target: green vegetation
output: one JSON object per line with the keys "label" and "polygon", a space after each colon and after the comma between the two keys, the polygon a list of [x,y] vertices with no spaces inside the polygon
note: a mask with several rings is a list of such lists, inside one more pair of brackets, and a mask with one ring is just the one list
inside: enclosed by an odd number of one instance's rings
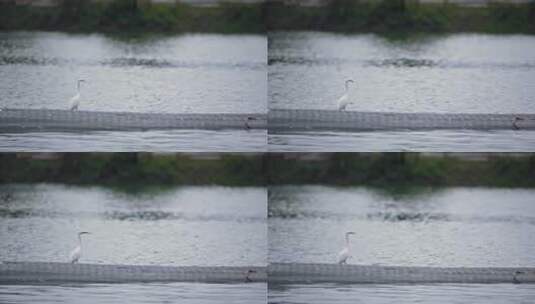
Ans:
{"label": "green vegetation", "polygon": [[535,33],[535,0],[528,3],[519,4],[499,2],[491,3],[487,6],[470,7],[447,3],[421,3],[417,1],[407,0],[360,1],[330,0],[325,7],[310,7],[295,5],[287,5],[280,1],[273,1],[263,4],[252,4],[224,3],[215,7],[197,7],[179,3],[171,4],[152,4],[148,1],[130,0],[99,1],[83,0],[62,1],[57,7],[37,7],[25,5],[16,5],[4,2],[0,4],[0,30],[56,30],[82,32],[191,32],[246,33],[261,33],[270,30],[319,30],[349,32],[377,32],[381,33],[404,32],[477,32],[500,33]]}
{"label": "green vegetation", "polygon": [[271,185],[298,184],[362,185],[392,188],[410,186],[477,186],[500,187],[535,187],[535,154],[531,154],[521,157],[498,155],[489,156],[488,159],[477,160],[460,158],[454,156],[436,157],[413,153],[372,153],[368,154],[350,153],[334,153],[324,160],[301,160],[297,161],[283,154],[271,154],[266,166],[267,174],[267,183]]}
{"label": "green vegetation", "polygon": [[295,5],[287,5],[280,1],[273,1],[263,4],[252,4],[224,3],[214,7],[198,7],[185,4],[152,4],[148,1],[130,0],[96,1],[86,0],[63,1],[56,7],[37,7],[25,5],[16,5],[4,2],[0,4],[0,30],[56,30],[82,32],[186,32],[251,33],[261,33],[270,30],[319,30],[349,32],[377,32],[381,33],[404,32],[472,32],[505,33],[535,33],[535,0],[528,3],[519,4],[499,2],[491,3],[487,6],[471,7],[457,5],[446,2],[437,4],[406,0],[361,1],[331,0],[323,7],[311,7]]}
{"label": "green vegetation", "polygon": [[224,3],[216,7],[196,7],[183,4],[152,4],[148,1],[126,0],[118,0],[103,2],[87,0],[62,1],[58,7],[36,7],[24,5],[0,4],[0,30],[58,30],[80,32],[204,32],[231,33],[255,33],[264,32],[264,26],[261,21],[262,13],[262,4],[246,4]]}
{"label": "green vegetation", "polygon": [[141,187],[187,185],[259,186],[264,185],[262,156],[257,155],[249,156],[245,155],[223,154],[219,157],[193,158],[186,154],[174,154],[164,155],[140,153],[66,153],[47,159],[40,159],[39,154],[0,154],[0,183],[60,183],[82,185],[104,185],[109,187],[131,189]]}
{"label": "green vegetation", "polygon": [[348,32],[450,32],[522,33],[535,33],[535,1],[522,4],[518,4],[498,2],[491,3],[487,6],[470,7],[447,3],[421,3],[409,0],[357,1],[332,0],[324,7],[305,7],[294,5],[285,5],[280,2],[273,2],[266,7],[266,22],[268,30],[318,30]]}
{"label": "green vegetation", "polygon": [[193,185],[258,186],[268,185],[301,184],[353,185],[374,186],[392,189],[403,189],[407,187],[476,186],[501,187],[535,187],[535,154],[526,154],[519,157],[512,155],[486,155],[472,154],[468,157],[459,157],[455,155],[436,156],[414,153],[335,153],[319,154],[319,160],[316,154],[239,154],[200,154],[193,156],[186,154],[112,153],[76,153],[54,154],[43,159],[48,154],[2,153],[0,157],[0,183],[59,183],[83,185],[103,185],[111,187],[128,189],[161,186]]}

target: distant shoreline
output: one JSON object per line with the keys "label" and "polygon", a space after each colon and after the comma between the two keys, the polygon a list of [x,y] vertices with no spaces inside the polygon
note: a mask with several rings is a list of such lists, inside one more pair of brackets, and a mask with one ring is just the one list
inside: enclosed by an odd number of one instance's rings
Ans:
{"label": "distant shoreline", "polygon": [[271,186],[282,185],[322,185],[345,186],[368,186],[389,189],[394,189],[412,187],[487,187],[510,188],[535,188],[535,155],[530,154],[519,157],[512,155],[497,154],[487,159],[475,160],[465,156],[477,157],[477,153],[461,156],[453,154],[436,157],[415,153],[335,153],[331,155],[323,155],[328,158],[321,161],[312,158],[298,161],[283,154],[271,154],[267,166],[267,184]]}
{"label": "distant shoreline", "polygon": [[208,153],[195,155],[187,154],[116,153],[0,153],[0,184],[25,183],[57,183],[75,185],[99,185],[127,191],[139,191],[156,187],[169,187],[191,185],[247,186],[264,186],[265,178],[262,173],[262,156],[255,154],[248,155],[232,154],[212,154]]}
{"label": "distant shoreline", "polygon": [[386,33],[420,32],[443,33],[470,32],[483,33],[516,33],[535,34],[535,1],[528,3],[491,3],[487,6],[465,6],[449,3],[419,3],[415,1],[394,0],[378,1],[354,1],[334,0],[325,6],[310,6],[286,5],[280,2],[271,3],[266,6],[266,25],[268,31],[293,30],[325,31],[334,32],[357,33],[361,32]]}
{"label": "distant shoreline", "polygon": [[279,153],[261,154],[201,154],[194,156],[190,154],[112,153],[53,153],[49,154],[15,153],[0,154],[0,184],[21,183],[60,183],[78,185],[100,185],[122,189],[137,191],[149,187],[165,187],[187,185],[253,186],[302,185],[367,186],[388,189],[409,189],[415,187],[488,187],[511,188],[535,188],[535,154],[502,154],[490,155],[474,153],[431,156],[417,153],[296,153],[283,154]]}
{"label": "distant shoreline", "polygon": [[75,1],[65,1],[62,5],[41,7],[0,3],[0,30],[6,31],[19,30],[36,30],[81,32],[127,33],[131,32],[162,33],[181,33],[188,32],[211,33],[265,33],[269,31],[292,30],[324,31],[354,33],[374,33],[391,34],[407,32],[453,33],[458,32],[496,33],[512,34],[516,33],[535,34],[535,0],[528,3],[491,3],[486,6],[464,6],[451,3],[422,3],[406,0],[360,1],[333,0],[324,6],[304,6],[287,4],[281,1],[261,3],[229,3],[223,2],[217,6],[202,7],[179,3],[173,4],[137,4],[132,0],[116,0],[107,2]]}
{"label": "distant shoreline", "polygon": [[62,5],[41,7],[26,5],[19,5],[0,3],[0,31],[31,30],[58,31],[89,33],[95,32],[112,33],[172,33],[195,32],[222,33],[265,33],[265,27],[262,21],[262,4],[256,3],[245,4],[241,3],[223,3],[216,7],[201,7],[178,3],[174,4],[155,4],[147,3],[139,6],[136,1],[126,0],[113,0],[105,3],[101,2],[79,1],[64,1]]}

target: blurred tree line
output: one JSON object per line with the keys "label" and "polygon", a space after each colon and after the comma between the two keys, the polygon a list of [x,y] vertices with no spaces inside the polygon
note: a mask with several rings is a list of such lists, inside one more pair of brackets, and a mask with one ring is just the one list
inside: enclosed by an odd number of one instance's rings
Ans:
{"label": "blurred tree line", "polygon": [[343,0],[325,0],[323,6],[315,7],[288,4],[283,1],[270,1],[266,7],[266,23],[268,30],[320,30],[350,32],[400,32],[407,31],[430,32],[456,32],[463,31],[505,33],[535,33],[535,0],[525,3],[501,2],[491,2],[486,6],[472,6],[460,5],[446,1],[434,3],[422,3],[416,0],[384,0],[380,1],[358,0],[349,1]]}
{"label": "blurred tree line", "polygon": [[419,186],[478,186],[501,187],[535,187],[535,154],[510,155],[504,154],[429,155],[416,153],[296,153],[280,154],[276,153],[264,154],[164,154],[138,153],[77,153],[53,154],[49,158],[47,154],[1,153],[0,158],[0,183],[40,183],[93,184],[121,186],[170,185],[203,185],[254,186],[294,184],[362,185],[388,187],[400,185]]}
{"label": "blurred tree line", "polygon": [[416,153],[333,153],[322,159],[306,159],[297,160],[288,154],[270,154],[266,167],[267,175],[267,183],[271,185],[290,184],[315,184],[389,186],[400,185],[441,186],[479,186],[502,187],[535,187],[535,154],[515,155],[505,155],[493,154],[483,155],[478,158],[479,154],[469,154],[463,157],[457,155],[433,156]]}
{"label": "blurred tree line", "polygon": [[32,29],[43,30],[92,31],[121,32],[128,31],[159,32],[183,32],[187,31],[200,32],[264,32],[264,26],[261,21],[262,11],[262,4],[223,3],[216,7],[197,7],[179,3],[154,3],[144,0],[120,0],[102,1],[80,0],[64,0],[56,7],[37,7],[26,5],[18,5],[7,3],[0,3],[0,29],[7,30]]}
{"label": "blurred tree line", "polygon": [[233,154],[209,155],[199,154],[198,158],[187,154],[116,153],[75,153],[53,154],[49,158],[47,154],[1,153],[0,158],[0,183],[55,183],[78,184],[94,184],[119,186],[126,185],[142,186],[159,185],[205,185],[248,186],[259,186],[264,185],[263,164],[261,155],[237,155]]}

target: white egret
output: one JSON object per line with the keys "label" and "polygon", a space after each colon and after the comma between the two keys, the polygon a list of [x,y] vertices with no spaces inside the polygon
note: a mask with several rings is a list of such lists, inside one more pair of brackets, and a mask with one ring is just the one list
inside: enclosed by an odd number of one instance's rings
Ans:
{"label": "white egret", "polygon": [[352,257],[351,252],[351,250],[349,240],[349,235],[356,234],[353,232],[346,232],[345,235],[345,240],[346,244],[344,248],[340,252],[338,258],[338,264],[347,264],[347,260]]}
{"label": "white egret", "polygon": [[81,256],[82,252],[82,246],[81,235],[84,234],[91,234],[88,232],[79,232],[78,235],[78,246],[73,249],[70,255],[71,264],[72,263],[77,263]]}
{"label": "white egret", "polygon": [[353,104],[349,97],[349,84],[354,82],[354,81],[350,79],[345,81],[345,91],[344,95],[339,98],[338,101],[338,110],[340,111],[344,111],[349,104]]}
{"label": "white egret", "polygon": [[79,79],[77,83],[77,94],[73,97],[70,100],[70,110],[73,111],[77,111],[79,106],[80,98],[81,94],[80,93],[81,83],[86,81],[82,79]]}

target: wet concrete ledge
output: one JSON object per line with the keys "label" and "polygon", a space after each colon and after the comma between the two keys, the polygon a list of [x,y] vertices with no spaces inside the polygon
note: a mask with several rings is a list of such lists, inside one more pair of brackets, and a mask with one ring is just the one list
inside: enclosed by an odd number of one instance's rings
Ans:
{"label": "wet concrete ledge", "polygon": [[387,130],[423,130],[446,129],[456,130],[460,129],[479,130],[535,130],[535,114],[465,114],[435,113],[405,113],[383,112],[359,112],[324,110],[305,110],[277,109],[269,111],[268,118],[269,131],[304,131],[321,130],[360,131]]}
{"label": "wet concrete ledge", "polygon": [[475,268],[457,267],[453,268],[433,267],[419,267],[385,266],[374,265],[370,266],[360,265],[316,264],[282,264],[271,264],[268,268],[269,283],[282,284],[333,283],[368,284],[421,284],[444,283],[535,283],[535,268],[522,267],[516,268],[483,267]]}
{"label": "wet concrete ledge", "polygon": [[76,283],[123,283],[146,282],[193,282],[216,283],[240,283],[267,282],[271,284],[300,284],[323,283],[364,284],[424,284],[447,283],[470,284],[496,284],[500,283],[525,284],[535,284],[535,268],[531,267],[424,267],[365,265],[310,264],[273,263],[267,267],[250,266],[244,267],[231,267],[227,266],[211,267],[186,266],[182,267],[168,266],[81,264],[38,262],[1,262],[0,267],[0,284],[53,284]]}
{"label": "wet concrete ledge", "polygon": [[267,128],[267,119],[265,114],[233,114],[229,113],[213,114],[176,113],[171,114],[155,113],[115,112],[83,111],[55,110],[49,109],[0,109],[0,132],[48,131],[75,131],[108,130],[113,131],[134,130],[169,129],[207,129],[211,130],[226,129],[239,129],[243,130]]}
{"label": "wet concrete ledge", "polygon": [[265,282],[267,278],[265,267],[252,266],[248,267],[231,267],[227,266],[211,267],[183,266],[185,267],[161,266],[122,265],[57,263],[45,262],[1,262],[0,267],[0,284],[52,284],[75,283],[123,283],[146,282],[192,282],[215,283],[242,283]]}

